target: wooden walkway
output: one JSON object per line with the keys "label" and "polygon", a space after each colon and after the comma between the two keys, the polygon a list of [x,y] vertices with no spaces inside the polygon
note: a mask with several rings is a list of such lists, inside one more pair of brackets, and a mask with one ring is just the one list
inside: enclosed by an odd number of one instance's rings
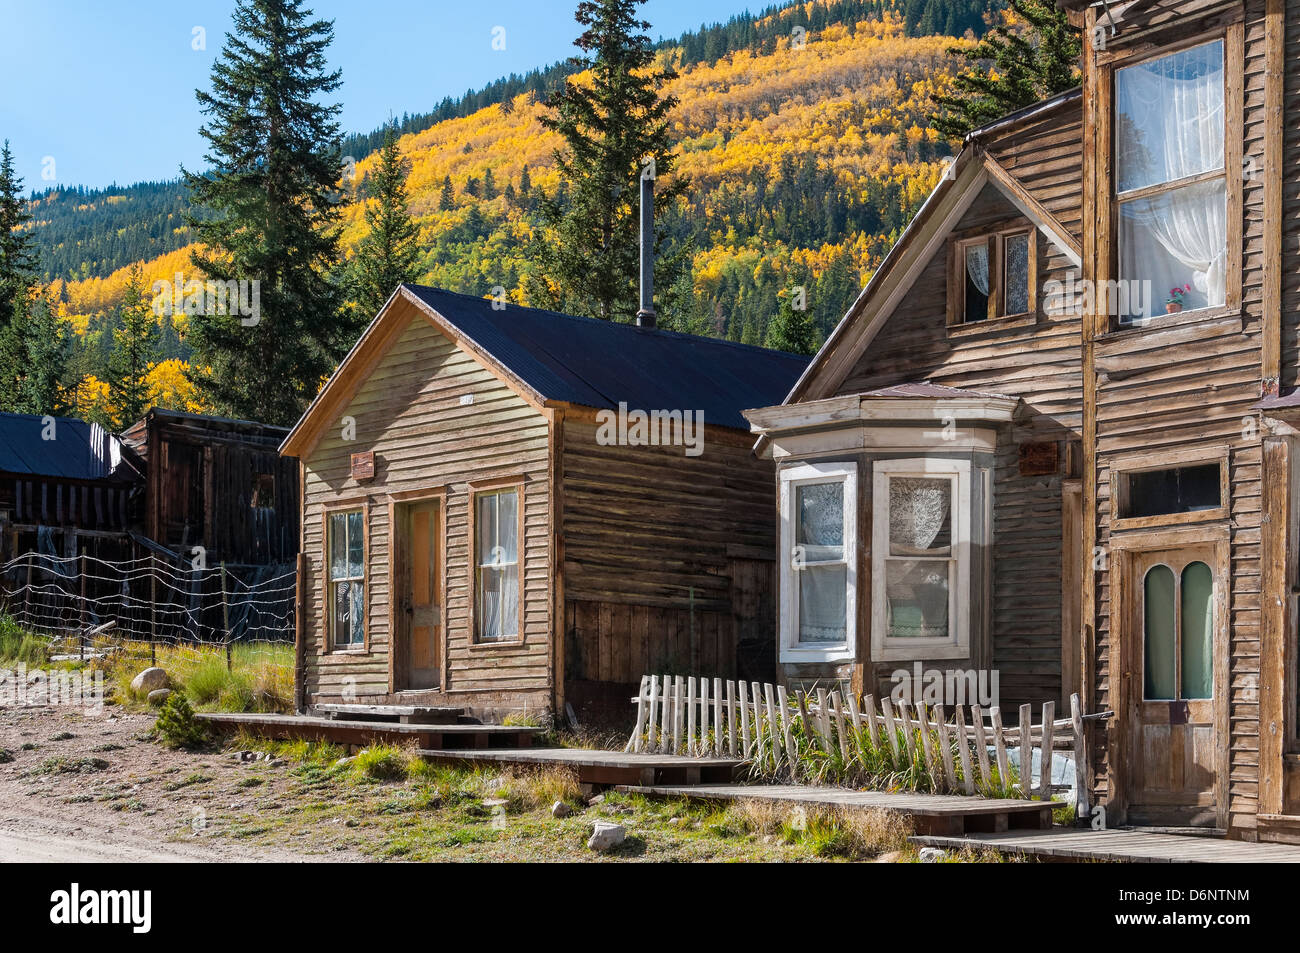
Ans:
{"label": "wooden walkway", "polygon": [[473,724],[412,724],[387,721],[356,720],[294,715],[211,713],[199,713],[195,717],[221,730],[245,728],[258,734],[277,739],[306,739],[353,745],[362,745],[378,741],[395,744],[414,743],[417,747],[429,749],[528,748],[534,736],[544,729],[532,727]]}
{"label": "wooden walkway", "polygon": [[761,800],[812,806],[857,809],[881,809],[908,815],[918,833],[955,836],[978,831],[992,832],[1027,829],[1038,833],[1051,826],[1052,802],[901,792],[859,791],[829,786],[744,784],[701,785],[692,786],[622,785],[618,790],[669,797],[681,797],[716,801]]}
{"label": "wooden walkway", "polygon": [[972,834],[961,836],[918,835],[910,839],[920,845],[946,848],[981,847],[994,849],[1005,854],[1021,854],[1045,859],[1151,863],[1300,863],[1300,846],[1230,840],[1220,838],[1150,832],[1138,829],[1095,831],[1084,829],[1057,828],[1052,830]]}
{"label": "wooden walkway", "polygon": [[570,748],[522,748],[506,749],[419,750],[419,754],[426,759],[468,763],[496,763],[530,767],[545,766],[567,767],[575,771],[581,784],[596,787],[673,784],[686,785],[714,782],[730,782],[742,762],[737,759],[713,758],[697,758],[668,754],[636,753]]}

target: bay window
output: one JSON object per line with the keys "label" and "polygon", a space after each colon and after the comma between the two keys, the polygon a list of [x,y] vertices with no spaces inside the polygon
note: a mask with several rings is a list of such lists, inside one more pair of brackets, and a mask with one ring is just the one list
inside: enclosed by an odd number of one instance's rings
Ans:
{"label": "bay window", "polygon": [[872,656],[884,660],[962,657],[969,653],[971,514],[970,461],[922,458],[918,459],[877,461],[873,468],[872,611]]}
{"label": "bay window", "polygon": [[781,662],[853,660],[856,640],[857,467],[851,463],[806,464],[781,471],[781,580],[782,628]]}
{"label": "bay window", "polygon": [[[1220,307],[1227,301],[1229,231],[1228,212],[1228,170],[1225,158],[1225,130],[1224,39],[1207,43],[1115,70],[1116,199],[1118,206],[1119,278],[1129,290],[1128,299],[1147,302],[1142,310],[1119,315],[1120,323],[1138,323],[1159,313]],[[1140,298],[1135,298],[1134,282],[1145,288]]]}

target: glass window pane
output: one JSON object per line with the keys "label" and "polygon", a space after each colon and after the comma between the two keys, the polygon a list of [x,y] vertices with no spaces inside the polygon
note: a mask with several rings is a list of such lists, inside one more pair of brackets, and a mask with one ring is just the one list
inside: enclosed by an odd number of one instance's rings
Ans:
{"label": "glass window pane", "polygon": [[518,493],[515,489],[496,494],[498,505],[498,544],[501,548],[503,561],[511,564],[518,562]]}
{"label": "glass window pane", "polygon": [[949,612],[950,560],[928,560],[890,559],[885,563],[888,622],[887,638],[946,638],[950,637]]}
{"label": "glass window pane", "polygon": [[364,582],[355,581],[348,584],[350,588],[350,614],[349,627],[350,644],[359,645],[363,644],[364,634],[364,610],[365,606],[364,589]]}
{"label": "glass window pane", "polygon": [[1208,464],[1131,473],[1126,475],[1128,484],[1125,504],[1120,515],[1124,517],[1142,517],[1203,511],[1221,506],[1221,472],[1219,463]]}
{"label": "glass window pane", "polygon": [[1205,563],[1197,561],[1185,566],[1182,575],[1182,627],[1181,636],[1182,678],[1181,697],[1185,699],[1208,699],[1212,697],[1213,668],[1212,655],[1213,627],[1213,582],[1211,570]]}
{"label": "glass window pane", "polygon": [[497,497],[492,494],[484,494],[476,497],[476,558],[479,565],[491,565],[494,561],[494,548],[496,544],[497,528]]}
{"label": "glass window pane", "polygon": [[1124,202],[1120,206],[1120,278],[1126,283],[1128,302],[1120,319],[1131,320],[1165,313],[1171,303],[1186,310],[1224,305],[1226,298],[1227,246],[1226,181],[1218,179],[1182,187],[1147,198]]}
{"label": "glass window pane", "polygon": [[953,481],[947,478],[890,477],[889,482],[889,511],[890,555],[949,555],[951,551],[951,513]]}
{"label": "glass window pane", "polygon": [[341,579],[347,577],[347,519],[345,514],[331,514],[329,518],[328,530],[329,542],[329,574],[331,579]]}
{"label": "glass window pane", "polygon": [[843,559],[844,531],[844,484],[840,482],[799,485],[795,487],[797,514],[796,541],[798,545],[805,547],[805,558],[810,560]]}
{"label": "glass window pane", "polygon": [[967,322],[987,320],[989,289],[988,249],[986,243],[965,246],[965,305],[963,319]]}
{"label": "glass window pane", "polygon": [[333,613],[331,622],[333,637],[333,644],[337,646],[347,646],[350,642],[350,631],[352,616],[352,609],[350,599],[350,583],[344,582],[333,583]]}
{"label": "glass window pane", "polygon": [[501,572],[501,623],[500,630],[502,637],[509,638],[518,637],[519,621],[519,565],[510,565]]}
{"label": "glass window pane", "polygon": [[803,569],[798,573],[799,589],[799,642],[845,642],[847,635],[847,566],[814,566]]}
{"label": "glass window pane", "polygon": [[1216,41],[1116,71],[1116,110],[1117,188],[1121,192],[1167,182],[1195,174],[1224,168],[1224,41]]}
{"label": "glass window pane", "polygon": [[1149,569],[1144,582],[1144,698],[1154,700],[1171,700],[1176,697],[1175,686],[1175,575],[1168,566],[1159,565]]}
{"label": "glass window pane", "polygon": [[1026,234],[1012,236],[1006,239],[1004,247],[1005,269],[1004,294],[1005,314],[1014,315],[1026,313],[1029,309],[1029,246],[1030,236]]}
{"label": "glass window pane", "polygon": [[358,579],[364,576],[364,534],[363,513],[359,511],[347,514],[348,550],[348,574],[351,578]]}

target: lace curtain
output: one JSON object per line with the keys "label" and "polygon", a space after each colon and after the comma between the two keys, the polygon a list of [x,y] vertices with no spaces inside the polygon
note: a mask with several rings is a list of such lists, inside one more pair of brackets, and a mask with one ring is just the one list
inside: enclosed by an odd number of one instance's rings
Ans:
{"label": "lace curtain", "polygon": [[952,482],[948,479],[892,477],[889,481],[889,551],[885,567],[885,585],[889,616],[889,638],[946,638],[949,634],[949,598],[952,544],[951,528]]}
{"label": "lace curtain", "polygon": [[478,496],[477,501],[478,619],[479,638],[486,640],[512,638],[518,635],[519,582],[518,567],[518,496],[516,490]]}
{"label": "lace curtain", "polygon": [[989,274],[988,247],[986,243],[982,244],[970,245],[966,247],[966,264],[968,276],[976,288],[986,297],[989,293]]}
{"label": "lace curtain", "polygon": [[[1224,101],[1223,44],[1221,40],[1117,71],[1117,184],[1120,193],[1224,169]],[[1185,306],[1191,308],[1222,305],[1225,301],[1227,242],[1226,182],[1219,178],[1121,204],[1121,277],[1151,280],[1154,310],[1161,311],[1169,289],[1191,284]]]}

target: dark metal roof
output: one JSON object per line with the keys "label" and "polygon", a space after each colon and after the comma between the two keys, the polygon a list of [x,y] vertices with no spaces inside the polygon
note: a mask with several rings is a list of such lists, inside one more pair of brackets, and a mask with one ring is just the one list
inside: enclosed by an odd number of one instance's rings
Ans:
{"label": "dark metal roof", "polygon": [[131,482],[139,476],[120,439],[98,425],[72,418],[48,418],[53,424],[53,439],[44,439],[47,418],[24,414],[0,413],[0,472],[14,474],[91,481]]}
{"label": "dark metal roof", "polygon": [[704,422],[748,430],[742,409],[779,404],[809,363],[809,358],[721,340],[510,305],[495,311],[491,300],[422,286],[406,285],[413,294],[545,398],[591,407],[615,409],[622,401],[632,410],[702,410]]}

